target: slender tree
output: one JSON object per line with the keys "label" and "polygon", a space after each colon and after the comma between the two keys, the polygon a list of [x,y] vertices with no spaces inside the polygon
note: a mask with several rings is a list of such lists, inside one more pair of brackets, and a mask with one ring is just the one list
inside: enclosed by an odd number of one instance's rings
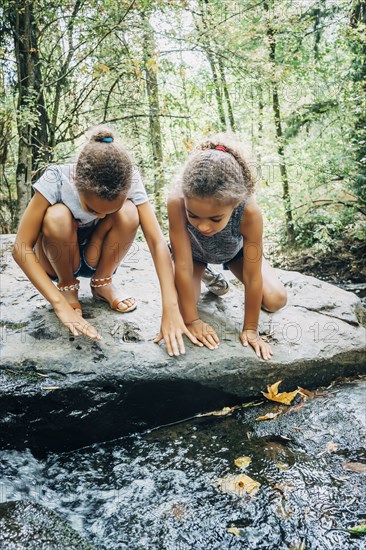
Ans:
{"label": "slender tree", "polygon": [[159,222],[162,222],[163,189],[164,185],[163,162],[163,154],[162,135],[160,121],[160,108],[159,99],[158,70],[155,39],[153,29],[149,21],[148,16],[144,11],[141,11],[141,16],[143,31],[143,45],[144,67],[146,78],[146,87],[149,110],[149,126],[154,168],[154,185],[155,207],[156,215]]}

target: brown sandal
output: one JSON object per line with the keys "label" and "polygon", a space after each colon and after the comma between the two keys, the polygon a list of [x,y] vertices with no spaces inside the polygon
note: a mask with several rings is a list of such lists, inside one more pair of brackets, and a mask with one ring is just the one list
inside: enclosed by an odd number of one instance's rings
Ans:
{"label": "brown sandal", "polygon": [[135,302],[130,306],[122,310],[118,308],[118,305],[125,302],[127,300],[135,300],[131,297],[129,298],[121,299],[117,298],[110,304],[108,300],[96,294],[93,289],[105,286],[112,284],[112,277],[108,277],[104,278],[91,278],[90,283],[91,288],[94,299],[103,301],[109,304],[112,309],[121,313],[125,313],[130,312],[135,310],[138,304]]}
{"label": "brown sandal", "polygon": [[[70,283],[64,284],[57,283],[57,287],[60,292],[62,292],[76,290],[78,291],[80,288],[80,281],[76,279]],[[80,310],[80,311],[82,315],[82,307],[80,303],[78,302],[68,304],[75,310]]]}

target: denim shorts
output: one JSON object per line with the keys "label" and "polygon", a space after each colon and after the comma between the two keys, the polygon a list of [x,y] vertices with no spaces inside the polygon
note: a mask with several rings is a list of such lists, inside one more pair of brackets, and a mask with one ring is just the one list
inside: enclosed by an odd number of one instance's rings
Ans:
{"label": "denim shorts", "polygon": [[[85,249],[91,236],[96,226],[95,224],[90,226],[78,228],[77,233],[78,242],[80,259],[78,268],[74,273],[75,278],[80,277],[91,278],[94,274],[97,268],[90,266],[86,260],[85,255]],[[58,282],[57,276],[53,276],[49,275],[52,281]]]}
{"label": "denim shorts", "polygon": [[243,258],[243,246],[239,251],[232,259],[227,262],[226,261],[223,265],[223,269],[225,270],[229,270],[230,269],[228,264],[231,262],[241,258]]}

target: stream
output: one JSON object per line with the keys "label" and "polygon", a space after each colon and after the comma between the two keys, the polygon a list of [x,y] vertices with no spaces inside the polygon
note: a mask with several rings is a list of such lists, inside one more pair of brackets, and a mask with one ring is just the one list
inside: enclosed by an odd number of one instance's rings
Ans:
{"label": "stream", "polygon": [[[0,451],[0,548],[6,550],[35,549],[150,549],[174,550],[273,549],[319,549],[340,550],[364,548],[365,539],[351,535],[346,529],[365,521],[365,378],[340,382],[309,397],[296,396],[295,405],[287,406],[261,399],[251,405],[234,409],[225,416],[203,416],[66,453],[53,453],[42,459],[35,457],[31,451]],[[224,485],[216,480],[244,473],[261,485],[254,495],[242,490],[237,493],[223,492]],[[233,461],[240,456],[250,457],[251,461],[245,471],[236,467]],[[258,421],[257,417],[280,411],[280,415],[272,420]],[[65,529],[69,538],[63,539]]]}

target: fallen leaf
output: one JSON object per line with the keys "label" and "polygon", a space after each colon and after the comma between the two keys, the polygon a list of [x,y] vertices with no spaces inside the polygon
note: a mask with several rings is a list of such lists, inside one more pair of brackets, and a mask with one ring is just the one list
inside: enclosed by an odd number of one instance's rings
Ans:
{"label": "fallen leaf", "polygon": [[227,532],[237,536],[241,535],[240,534],[240,530],[236,527],[230,527],[232,528],[227,528]]}
{"label": "fallen leaf", "polygon": [[362,522],[362,523],[353,527],[345,529],[349,532],[353,534],[366,534],[366,522]]}
{"label": "fallen leaf", "polygon": [[275,465],[278,469],[282,471],[286,471],[290,469],[290,466],[288,464],[282,463],[276,463]]}
{"label": "fallen leaf", "polygon": [[250,402],[242,404],[242,407],[245,408],[253,406],[258,406],[264,403],[262,402],[264,401],[259,402],[255,402],[254,401]]}
{"label": "fallen leaf", "polygon": [[175,518],[179,520],[183,519],[186,515],[187,514],[187,510],[184,505],[176,504],[174,504],[171,509],[171,513]]}
{"label": "fallen leaf", "polygon": [[251,458],[246,456],[247,457],[238,457],[238,458],[234,460],[234,464],[239,468],[240,468],[244,469],[248,467],[251,462]]}
{"label": "fallen leaf", "polygon": [[298,387],[298,392],[303,395],[309,397],[315,397],[316,393],[315,391],[308,390],[304,388]]}
{"label": "fallen leaf", "polygon": [[332,442],[328,442],[326,446],[326,450],[330,453],[334,452],[338,449],[339,445],[336,443],[331,441]]}
{"label": "fallen leaf", "polygon": [[342,464],[343,469],[347,471],[364,474],[366,474],[366,464],[361,463],[357,462],[346,462]]}
{"label": "fallen leaf", "polygon": [[290,405],[292,401],[299,392],[298,389],[292,392],[288,392],[278,393],[279,384],[283,381],[281,380],[270,386],[267,386],[267,393],[261,392],[268,400],[279,402],[283,404]]}
{"label": "fallen leaf", "polygon": [[266,415],[258,417],[255,419],[258,421],[270,420],[275,418],[281,414],[281,412],[276,412],[278,413],[267,413]]}
{"label": "fallen leaf", "polygon": [[312,397],[310,398],[319,397],[324,397],[329,395],[328,393],[323,391],[317,390],[312,391],[301,387],[296,388],[298,389],[299,394],[305,397]]}
{"label": "fallen leaf", "polygon": [[234,410],[239,408],[239,406],[234,406],[232,407],[225,407],[222,409],[217,411],[213,411],[206,413],[202,413],[197,415],[198,417],[211,416],[225,416],[229,414]]}
{"label": "fallen leaf", "polygon": [[229,476],[225,478],[218,479],[217,482],[219,484],[219,488],[222,492],[227,493],[235,494],[241,497],[246,493],[250,494],[252,496],[257,492],[261,484],[248,476],[244,474],[240,474],[235,476]]}
{"label": "fallen leaf", "polygon": [[289,550],[304,550],[306,549],[306,545],[305,540],[300,540],[302,541],[297,541],[290,544]]}

